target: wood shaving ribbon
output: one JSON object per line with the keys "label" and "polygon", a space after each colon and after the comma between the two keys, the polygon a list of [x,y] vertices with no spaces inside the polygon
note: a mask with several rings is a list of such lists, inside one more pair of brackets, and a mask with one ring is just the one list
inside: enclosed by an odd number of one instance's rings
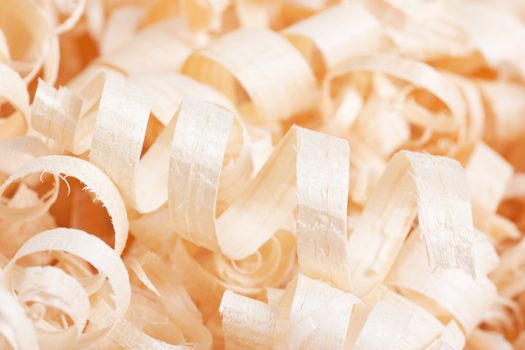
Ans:
{"label": "wood shaving ribbon", "polygon": [[28,350],[83,349],[133,350],[240,349],[477,350],[525,348],[525,243],[522,232],[525,227],[525,117],[525,8],[519,0],[436,1],[220,0],[0,0],[0,349]]}

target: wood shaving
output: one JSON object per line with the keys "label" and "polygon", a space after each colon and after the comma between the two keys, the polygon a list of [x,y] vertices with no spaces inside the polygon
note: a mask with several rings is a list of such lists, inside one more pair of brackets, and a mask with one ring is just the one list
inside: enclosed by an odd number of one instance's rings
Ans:
{"label": "wood shaving", "polygon": [[0,350],[93,349],[241,349],[476,350],[525,348],[525,101],[525,7],[520,0],[368,0],[153,0],[2,0],[0,8]]}

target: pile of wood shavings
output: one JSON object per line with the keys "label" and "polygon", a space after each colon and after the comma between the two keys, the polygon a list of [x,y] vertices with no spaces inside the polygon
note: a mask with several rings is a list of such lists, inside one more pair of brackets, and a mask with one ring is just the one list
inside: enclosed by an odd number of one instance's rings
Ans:
{"label": "pile of wood shavings", "polygon": [[344,349],[377,350],[525,349],[525,121],[525,3],[520,0],[351,0],[345,1],[303,0],[1,0],[0,11],[0,349]]}

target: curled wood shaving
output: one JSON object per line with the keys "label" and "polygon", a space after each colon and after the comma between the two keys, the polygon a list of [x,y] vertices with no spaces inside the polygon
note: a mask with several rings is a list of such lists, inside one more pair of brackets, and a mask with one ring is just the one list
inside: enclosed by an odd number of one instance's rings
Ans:
{"label": "curled wood shaving", "polygon": [[[209,84],[223,91],[229,98],[238,103],[246,110],[246,116],[261,121],[272,121],[286,118],[295,113],[305,112],[314,104],[316,97],[315,79],[310,68],[299,53],[283,38],[277,34],[270,31],[259,29],[245,29],[230,33],[216,41],[210,46],[191,55],[182,68],[182,72],[195,79]],[[273,47],[268,52],[267,47]],[[251,99],[252,107],[250,103],[247,98]]]}
{"label": "curled wood shaving", "polygon": [[[329,8],[303,21],[298,22],[286,28],[283,33],[306,58],[312,61],[311,64],[316,68],[316,72],[319,78],[327,70],[331,70],[349,57],[372,53],[384,46],[385,39],[379,23],[371,14],[362,9],[360,5],[354,3],[348,4],[347,3]],[[316,64],[321,66],[316,67],[315,49],[320,51],[321,61]],[[338,35],[334,36],[335,31]]]}
{"label": "curled wood shaving", "polygon": [[7,179],[0,188],[0,193],[2,193],[14,182],[23,178],[27,175],[34,173],[49,173],[54,175],[54,188],[49,198],[43,204],[27,208],[12,208],[2,207],[1,215],[4,215],[19,219],[29,219],[38,216],[47,211],[56,199],[58,195],[58,190],[60,174],[67,176],[72,176],[82,181],[90,190],[94,192],[106,208],[111,219],[115,234],[115,250],[120,253],[123,251],[128,235],[128,223],[126,211],[121,198],[116,188],[106,175],[97,168],[88,162],[77,158],[66,156],[42,156],[28,161]]}
{"label": "curled wood shaving", "polygon": [[1,323],[2,334],[10,344],[18,349],[33,349],[38,348],[37,338],[30,319],[26,317],[24,309],[12,295],[3,287],[0,292],[0,297],[2,300]]}
{"label": "curled wood shaving", "polygon": [[28,127],[29,119],[29,96],[24,82],[20,76],[12,68],[5,64],[0,62],[0,73],[2,76],[2,83],[0,83],[0,100],[3,103],[8,102],[17,110],[6,118],[0,119],[0,124],[1,128],[0,135],[5,138],[11,135],[22,135]]}
{"label": "curled wood shaving", "polygon": [[3,0],[0,7],[0,349],[410,349],[520,349],[525,346],[524,281],[525,176],[524,147],[525,11],[519,0],[435,1],[379,0],[361,1],[287,0]]}
{"label": "curled wood shaving", "polygon": [[351,258],[353,291],[358,295],[364,294],[382,281],[397,255],[410,228],[412,220],[417,212],[422,237],[426,246],[430,263],[434,267],[458,266],[474,277],[474,265],[472,257],[472,242],[473,228],[468,190],[464,172],[458,163],[450,159],[442,157],[434,157],[403,151],[393,157],[370,197],[349,238],[348,248],[352,253]]}
{"label": "curled wood shaving", "polygon": [[[10,279],[17,260],[34,253],[43,251],[56,250],[73,254],[90,262],[108,281],[113,290],[115,306],[114,317],[117,321],[124,316],[130,301],[130,287],[126,268],[117,254],[102,241],[96,237],[79,230],[60,228],[43,232],[31,238],[21,247],[2,272],[2,277],[6,280],[8,289],[10,285]],[[75,313],[71,319],[82,322],[76,326],[83,330],[82,323],[86,323],[87,315],[86,307],[88,303],[86,294],[84,297],[84,311],[78,300],[71,300],[74,304],[69,305]],[[57,273],[65,280],[54,286],[61,289],[68,286],[67,283],[75,285],[79,290],[83,290],[76,280],[64,277],[62,270],[54,269],[50,270],[37,270],[43,279],[42,272]],[[48,288],[41,291],[35,290],[35,282],[38,286],[38,278],[31,279],[33,293],[48,295],[54,292]],[[18,287],[20,301],[29,300],[23,280]],[[25,279],[31,273],[35,270],[26,270]],[[74,293],[70,285],[67,289],[67,293]],[[60,294],[64,299],[64,290]],[[30,325],[29,329],[34,328]]]}

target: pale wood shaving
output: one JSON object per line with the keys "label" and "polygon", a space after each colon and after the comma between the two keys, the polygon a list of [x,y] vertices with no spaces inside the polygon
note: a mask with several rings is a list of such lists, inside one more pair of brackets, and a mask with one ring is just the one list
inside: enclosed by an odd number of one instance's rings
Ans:
{"label": "pale wood shaving", "polygon": [[0,0],[0,349],[65,349],[354,349],[445,350],[522,349],[525,345],[525,243],[522,232],[525,228],[525,102],[525,8],[520,0],[366,0]]}

